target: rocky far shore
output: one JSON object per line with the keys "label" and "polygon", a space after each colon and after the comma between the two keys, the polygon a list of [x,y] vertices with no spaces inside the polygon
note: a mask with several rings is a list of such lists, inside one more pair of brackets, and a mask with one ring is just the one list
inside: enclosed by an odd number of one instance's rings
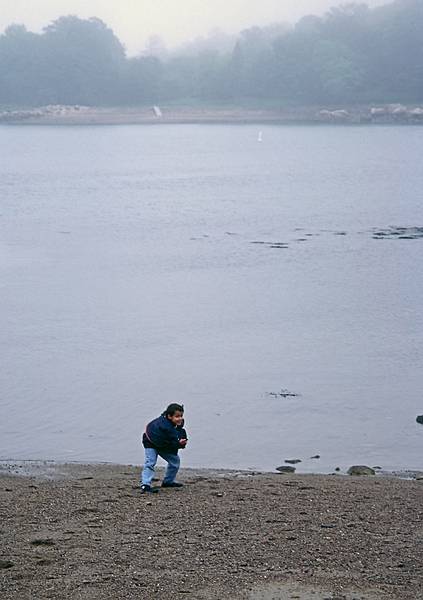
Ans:
{"label": "rocky far shore", "polygon": [[313,124],[423,124],[423,107],[416,105],[391,104],[383,105],[316,107],[289,107],[277,109],[230,107],[188,107],[160,106],[132,107],[92,107],[76,105],[54,105],[25,109],[0,110],[0,124],[89,125],[148,124],[205,124],[209,123],[294,124],[298,123]]}
{"label": "rocky far shore", "polygon": [[158,494],[141,495],[138,485],[139,468],[131,466],[30,463],[0,464],[0,596],[3,600],[64,599],[142,599],[162,598],[278,600],[296,599],[309,600],[415,600],[423,598],[423,481],[375,477],[304,475],[182,469],[180,480],[186,484],[181,490],[161,489]]}

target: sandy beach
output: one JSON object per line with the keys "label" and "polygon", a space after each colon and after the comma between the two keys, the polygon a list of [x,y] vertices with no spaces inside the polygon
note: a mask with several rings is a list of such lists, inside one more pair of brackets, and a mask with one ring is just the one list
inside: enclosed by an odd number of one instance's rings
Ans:
{"label": "sandy beach", "polygon": [[161,489],[158,494],[141,495],[138,485],[139,468],[134,466],[37,463],[2,463],[0,482],[1,513],[0,592],[1,599],[82,598],[144,599],[163,598],[280,600],[289,599],[376,600],[380,598],[410,600],[422,599],[423,481],[391,478],[277,474],[182,469],[180,479],[186,485],[178,490]]}

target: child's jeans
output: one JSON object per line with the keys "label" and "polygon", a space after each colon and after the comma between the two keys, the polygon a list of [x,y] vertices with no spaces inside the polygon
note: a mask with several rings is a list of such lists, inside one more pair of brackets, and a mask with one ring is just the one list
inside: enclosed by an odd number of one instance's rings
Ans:
{"label": "child's jeans", "polygon": [[167,462],[167,467],[163,481],[166,484],[174,482],[180,466],[180,460],[179,455],[161,452],[153,448],[144,448],[145,452],[145,460],[144,467],[142,471],[140,485],[149,485],[151,486],[155,470],[156,463],[159,456]]}

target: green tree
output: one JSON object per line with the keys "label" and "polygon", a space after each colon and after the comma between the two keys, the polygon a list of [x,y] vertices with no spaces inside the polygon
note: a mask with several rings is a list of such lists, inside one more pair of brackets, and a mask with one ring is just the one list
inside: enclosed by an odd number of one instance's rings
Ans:
{"label": "green tree", "polygon": [[94,18],[85,21],[74,16],[66,16],[58,19],[46,28],[42,37],[44,60],[44,67],[41,80],[45,100],[53,103],[104,104],[112,103],[121,97],[120,87],[125,61],[125,52],[123,46],[113,32],[101,20]]}

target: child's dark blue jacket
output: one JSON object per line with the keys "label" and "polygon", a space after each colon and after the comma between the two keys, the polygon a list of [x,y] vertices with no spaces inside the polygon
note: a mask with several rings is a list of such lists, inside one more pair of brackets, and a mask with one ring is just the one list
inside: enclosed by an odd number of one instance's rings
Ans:
{"label": "child's dark blue jacket", "polygon": [[187,439],[187,435],[182,422],[181,426],[175,427],[168,418],[163,415],[150,422],[147,426],[142,439],[143,446],[147,448],[153,448],[164,453],[177,454],[182,447],[179,442],[180,439]]}

